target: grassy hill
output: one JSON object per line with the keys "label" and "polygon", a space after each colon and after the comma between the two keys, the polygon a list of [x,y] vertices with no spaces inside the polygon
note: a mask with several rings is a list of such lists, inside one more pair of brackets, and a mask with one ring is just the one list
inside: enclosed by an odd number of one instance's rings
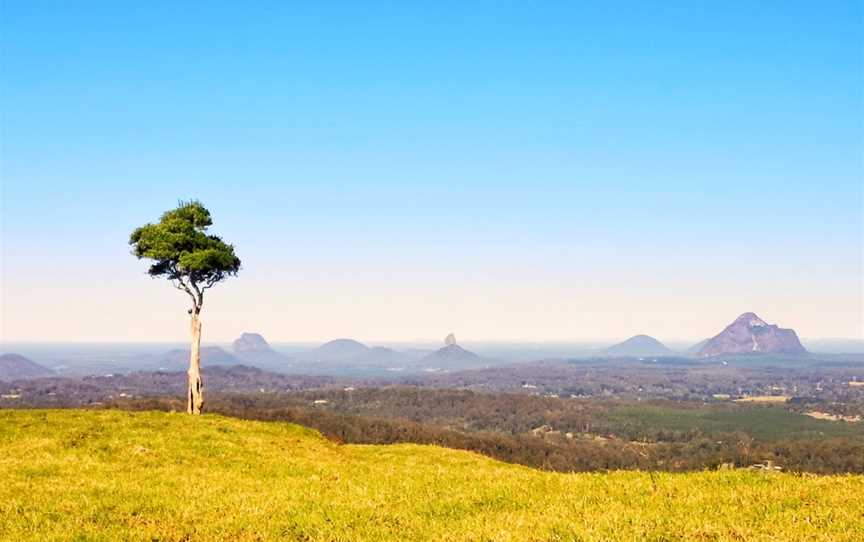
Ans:
{"label": "grassy hill", "polygon": [[628,472],[557,474],[502,463],[466,452],[421,445],[339,446],[302,427],[282,423],[245,421],[212,415],[197,418],[170,413],[66,410],[1,410],[0,415],[0,540],[589,540],[864,540],[864,514],[860,506],[864,476],[821,476],[729,471],[671,474]]}

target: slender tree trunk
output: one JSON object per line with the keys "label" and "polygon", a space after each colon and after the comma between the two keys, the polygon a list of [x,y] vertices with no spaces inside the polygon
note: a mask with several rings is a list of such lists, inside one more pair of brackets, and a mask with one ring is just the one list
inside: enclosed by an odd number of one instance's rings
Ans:
{"label": "slender tree trunk", "polygon": [[191,319],[191,340],[190,363],[188,373],[187,413],[196,415],[201,414],[203,403],[203,384],[200,367],[200,354],[201,324],[198,313],[193,312]]}

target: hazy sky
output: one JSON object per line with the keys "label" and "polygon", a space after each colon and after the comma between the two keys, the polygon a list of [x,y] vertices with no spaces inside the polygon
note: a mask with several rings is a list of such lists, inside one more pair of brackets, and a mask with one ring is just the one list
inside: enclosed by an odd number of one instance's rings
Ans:
{"label": "hazy sky", "polygon": [[187,298],[163,281],[150,279],[126,246],[129,232],[185,198],[199,198],[213,211],[216,232],[235,244],[244,266],[240,276],[210,291],[204,314],[204,340],[230,340],[243,331],[260,331],[273,341],[321,340],[344,335],[370,341],[442,337],[452,330],[463,340],[583,340],[646,333],[664,340],[701,338],[715,333],[740,313],[751,310],[806,337],[864,336],[864,37],[860,2],[466,2],[46,2],[5,0],[2,11],[2,340],[178,341],[187,337]]}

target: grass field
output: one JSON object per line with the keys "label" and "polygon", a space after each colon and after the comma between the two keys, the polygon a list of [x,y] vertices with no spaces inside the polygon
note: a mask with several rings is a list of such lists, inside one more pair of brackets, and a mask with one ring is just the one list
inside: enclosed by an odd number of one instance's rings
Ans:
{"label": "grass field", "polygon": [[317,433],[290,424],[244,421],[212,415],[197,418],[170,413],[66,410],[1,410],[0,415],[0,539],[7,540],[497,540],[743,540],[752,541],[797,540],[864,541],[864,476],[827,477],[736,471],[671,474],[628,472],[559,475],[501,463],[467,452],[417,445],[341,446],[322,439]]}

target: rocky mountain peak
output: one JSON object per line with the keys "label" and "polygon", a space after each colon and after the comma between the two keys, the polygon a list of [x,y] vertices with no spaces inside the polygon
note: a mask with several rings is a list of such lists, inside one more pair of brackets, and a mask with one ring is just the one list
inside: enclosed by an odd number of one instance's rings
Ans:
{"label": "rocky mountain peak", "polygon": [[753,312],[746,312],[738,317],[720,333],[707,341],[697,354],[701,357],[729,354],[807,353],[794,330],[780,328],[776,325],[767,323]]}
{"label": "rocky mountain peak", "polygon": [[269,344],[262,335],[255,333],[243,332],[240,337],[233,342],[233,350],[236,352],[256,352],[273,351]]}
{"label": "rocky mountain peak", "polygon": [[754,313],[750,312],[746,312],[741,315],[736,319],[734,323],[744,323],[751,327],[755,327],[768,326],[769,324],[760,318]]}

